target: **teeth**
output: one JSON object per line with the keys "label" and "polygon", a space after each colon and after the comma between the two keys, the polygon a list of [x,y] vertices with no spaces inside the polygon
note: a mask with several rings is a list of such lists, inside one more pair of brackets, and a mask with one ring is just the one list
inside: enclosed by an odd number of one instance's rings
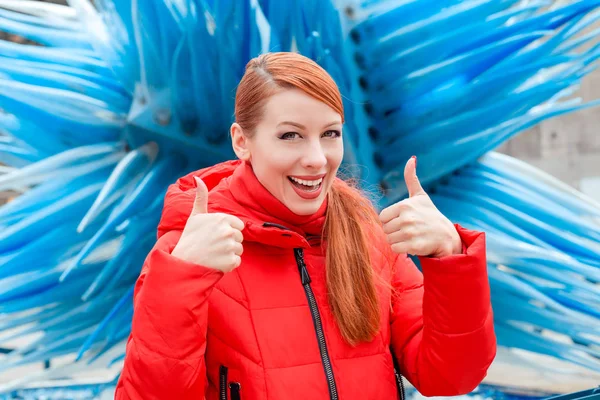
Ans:
{"label": "teeth", "polygon": [[318,186],[323,180],[323,178],[320,178],[316,180],[310,180],[312,181],[306,180],[298,179],[294,177],[290,177],[290,179],[298,183],[308,186]]}

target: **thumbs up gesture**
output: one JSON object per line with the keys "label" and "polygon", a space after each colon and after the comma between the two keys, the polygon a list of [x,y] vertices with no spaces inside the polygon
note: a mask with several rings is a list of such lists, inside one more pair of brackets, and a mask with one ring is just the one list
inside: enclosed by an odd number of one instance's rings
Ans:
{"label": "thumbs up gesture", "polygon": [[404,253],[419,256],[442,257],[453,254],[459,254],[462,249],[461,239],[453,224],[438,210],[422,187],[416,173],[416,157],[413,156],[406,164],[404,175],[409,193],[409,198],[394,204],[383,210],[379,216],[388,239],[393,251],[400,254]]}
{"label": "thumbs up gesture", "polygon": [[222,213],[208,213],[208,189],[200,178],[195,177],[197,189],[194,205],[183,232],[178,243],[172,252],[173,256],[195,264],[225,272],[229,272],[239,266],[241,262],[244,223],[237,217]]}

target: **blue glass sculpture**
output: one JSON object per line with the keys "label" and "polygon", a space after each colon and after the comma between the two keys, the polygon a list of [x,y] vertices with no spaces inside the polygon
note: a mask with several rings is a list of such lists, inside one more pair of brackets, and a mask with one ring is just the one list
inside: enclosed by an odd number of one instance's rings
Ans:
{"label": "blue glass sculpture", "polygon": [[[0,374],[17,366],[71,356],[72,362],[23,378],[7,389],[81,369],[102,370],[121,361],[132,315],[132,288],[144,259],[153,244],[166,186],[190,171],[235,157],[228,139],[235,89],[248,59],[267,51],[297,51],[314,59],[334,77],[344,95],[346,114],[344,168],[368,188],[381,187],[380,208],[407,196],[402,173],[406,160],[415,153],[419,159],[419,176],[438,208],[453,221],[488,233],[489,269],[499,344],[544,354],[600,371],[600,205],[542,173],[510,157],[493,152],[498,145],[545,119],[598,105],[598,101],[583,103],[573,96],[584,77],[595,69],[600,50],[598,30],[589,30],[600,17],[600,0],[552,2],[544,0],[287,0],[95,0],[69,0],[69,7],[24,0],[0,0],[0,30],[29,40],[25,45],[0,40],[0,164],[0,191],[15,191],[14,199],[0,208],[0,343],[36,335],[27,345],[12,349],[0,362]],[[544,332],[564,335],[569,341],[558,341]]]}

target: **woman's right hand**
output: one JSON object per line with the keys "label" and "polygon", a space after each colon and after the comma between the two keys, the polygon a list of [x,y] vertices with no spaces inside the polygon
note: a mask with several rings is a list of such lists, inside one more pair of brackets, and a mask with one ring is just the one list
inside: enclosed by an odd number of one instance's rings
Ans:
{"label": "woman's right hand", "polygon": [[244,223],[237,217],[223,213],[208,213],[208,190],[201,178],[195,177],[197,190],[193,208],[179,241],[173,250],[171,254],[176,257],[189,262],[225,272],[229,272],[239,266],[241,262]]}

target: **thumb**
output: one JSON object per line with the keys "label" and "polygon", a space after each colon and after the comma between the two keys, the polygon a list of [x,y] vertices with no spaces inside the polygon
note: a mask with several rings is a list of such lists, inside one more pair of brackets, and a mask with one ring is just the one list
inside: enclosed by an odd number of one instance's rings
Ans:
{"label": "thumb", "polygon": [[419,195],[425,194],[425,192],[421,185],[416,173],[417,160],[415,155],[408,160],[408,161],[405,167],[404,176],[407,187],[409,193],[409,197],[413,197]]}
{"label": "thumb", "polygon": [[194,215],[207,213],[208,203],[208,189],[206,185],[201,178],[194,177],[197,187],[196,194],[191,215]]}

